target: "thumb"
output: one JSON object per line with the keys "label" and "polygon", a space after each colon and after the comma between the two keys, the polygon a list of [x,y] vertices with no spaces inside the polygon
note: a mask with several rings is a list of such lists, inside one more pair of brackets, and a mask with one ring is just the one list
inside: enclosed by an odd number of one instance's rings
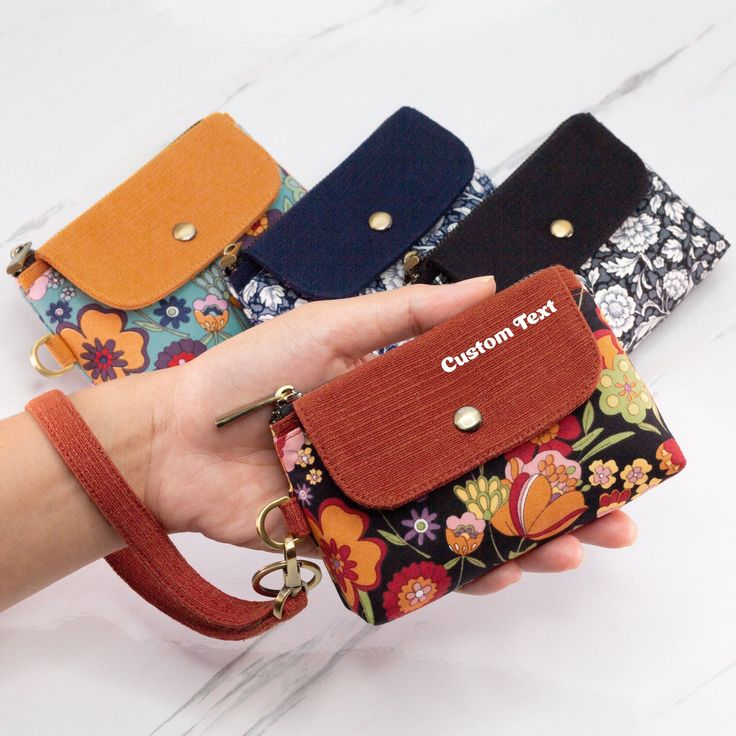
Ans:
{"label": "thumb", "polygon": [[[315,337],[323,345],[342,358],[357,359],[379,348],[417,336],[449,318],[454,316],[495,293],[495,280],[493,276],[483,276],[447,285],[431,285],[415,284],[394,290],[340,300],[319,302],[311,305],[313,324],[317,326]],[[297,318],[300,310],[296,309],[289,315]]]}

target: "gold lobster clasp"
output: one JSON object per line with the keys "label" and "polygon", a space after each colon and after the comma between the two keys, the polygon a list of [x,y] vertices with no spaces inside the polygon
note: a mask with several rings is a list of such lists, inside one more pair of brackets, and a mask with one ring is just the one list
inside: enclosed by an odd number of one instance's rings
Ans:
{"label": "gold lobster clasp", "polygon": [[[296,544],[303,539],[288,535],[280,542],[272,538],[266,531],[265,522],[267,515],[274,509],[289,501],[289,496],[284,496],[271,502],[264,507],[259,514],[256,526],[259,535],[268,546],[274,549],[283,551],[284,559],[264,566],[255,573],[252,579],[252,584],[255,591],[262,595],[275,598],[273,610],[274,616],[278,619],[282,619],[285,602],[291,596],[297,596],[302,590],[306,593],[318,585],[321,580],[322,574],[321,570],[317,564],[311,561],[297,559]],[[283,574],[282,588],[278,589],[262,585],[262,581],[270,574],[280,570]],[[303,580],[301,572],[304,567],[312,572],[312,577],[308,580]]]}

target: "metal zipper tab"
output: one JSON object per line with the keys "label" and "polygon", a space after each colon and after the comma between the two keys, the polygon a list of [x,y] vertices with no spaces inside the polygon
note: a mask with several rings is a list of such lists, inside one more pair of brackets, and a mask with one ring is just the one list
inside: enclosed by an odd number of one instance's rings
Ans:
{"label": "metal zipper tab", "polygon": [[11,252],[11,259],[9,264],[6,268],[6,273],[15,277],[18,277],[25,267],[28,260],[33,254],[32,244],[30,241],[14,247]]}
{"label": "metal zipper tab", "polygon": [[301,396],[300,392],[290,385],[286,385],[277,389],[274,394],[238,408],[215,420],[215,424],[218,429],[226,426],[265,406],[274,405],[274,412],[286,404],[290,403]]}
{"label": "metal zipper tab", "polygon": [[223,253],[219,260],[219,266],[227,276],[232,271],[237,262],[238,256],[241,249],[241,243],[237,242],[234,242],[229,244],[224,248]]}

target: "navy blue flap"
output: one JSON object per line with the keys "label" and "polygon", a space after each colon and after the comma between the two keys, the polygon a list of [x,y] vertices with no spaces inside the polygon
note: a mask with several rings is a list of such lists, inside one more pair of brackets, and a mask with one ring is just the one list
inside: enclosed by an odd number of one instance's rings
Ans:
{"label": "navy blue flap", "polygon": [[[236,269],[229,278],[238,292],[260,268],[265,268],[302,295],[309,298],[339,298],[356,294],[403,253],[434,224],[472,178],[474,165],[470,152],[458,138],[415,109],[403,107],[390,117],[340,165],[297,203],[288,213],[244,252]],[[389,212],[393,222],[389,229],[378,231],[369,228],[369,216],[376,211]]]}

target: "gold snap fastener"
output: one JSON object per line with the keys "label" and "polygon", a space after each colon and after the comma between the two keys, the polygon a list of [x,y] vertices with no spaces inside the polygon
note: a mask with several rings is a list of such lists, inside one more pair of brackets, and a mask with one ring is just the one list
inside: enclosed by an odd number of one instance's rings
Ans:
{"label": "gold snap fastener", "polygon": [[172,231],[172,235],[176,240],[185,242],[193,239],[197,233],[196,227],[192,223],[186,222],[182,222],[175,225]]}
{"label": "gold snap fastener", "polygon": [[453,422],[457,429],[464,432],[472,432],[477,430],[482,424],[482,416],[480,412],[477,408],[470,406],[464,406],[455,411]]}
{"label": "gold snap fastener", "polygon": [[550,231],[553,236],[557,238],[568,238],[572,236],[574,232],[573,224],[569,220],[563,219],[555,219],[550,225]]}
{"label": "gold snap fastener", "polygon": [[389,229],[392,225],[393,222],[392,217],[388,212],[382,211],[376,211],[370,215],[368,222],[371,229],[378,231],[383,231]]}

